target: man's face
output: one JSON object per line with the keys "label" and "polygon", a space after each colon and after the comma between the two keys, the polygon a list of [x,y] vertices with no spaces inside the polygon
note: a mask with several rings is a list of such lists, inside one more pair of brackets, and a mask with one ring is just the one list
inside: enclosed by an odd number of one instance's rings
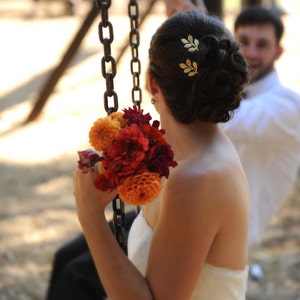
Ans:
{"label": "man's face", "polygon": [[237,28],[235,35],[237,40],[241,46],[241,50],[245,57],[248,63],[249,67],[249,74],[250,82],[253,82],[263,77],[273,70],[275,60],[279,58],[282,52],[282,48],[278,44],[273,26],[268,24],[256,25],[244,25]]}

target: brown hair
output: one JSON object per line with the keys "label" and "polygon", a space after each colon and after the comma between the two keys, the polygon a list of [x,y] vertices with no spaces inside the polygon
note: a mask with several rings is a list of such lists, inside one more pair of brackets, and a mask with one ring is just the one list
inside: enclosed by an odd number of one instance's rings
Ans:
{"label": "brown hair", "polygon": [[[240,103],[244,86],[248,80],[246,61],[239,50],[239,46],[230,32],[218,18],[192,11],[177,14],[166,20],[157,31],[151,41],[149,52],[149,70],[155,79],[163,94],[168,108],[176,120],[187,124],[197,120],[216,123],[228,121]],[[179,65],[185,63],[187,59],[197,64],[197,73],[189,77]],[[190,52],[183,44],[182,39],[187,39],[190,35],[199,42],[197,51]]]}

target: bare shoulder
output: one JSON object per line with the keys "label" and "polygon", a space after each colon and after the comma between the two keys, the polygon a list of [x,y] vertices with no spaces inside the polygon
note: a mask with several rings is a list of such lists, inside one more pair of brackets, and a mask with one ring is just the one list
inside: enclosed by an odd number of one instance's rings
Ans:
{"label": "bare shoulder", "polygon": [[197,218],[202,215],[204,217],[209,216],[216,217],[219,223],[223,220],[222,216],[226,218],[233,215],[236,210],[239,213],[244,210],[246,214],[249,198],[248,186],[246,180],[243,170],[238,161],[234,159],[231,161],[224,160],[218,161],[204,161],[200,159],[185,162],[179,165],[172,173],[169,179],[166,183],[164,191],[164,205],[174,207],[178,205],[179,211],[183,218],[186,217],[185,210],[189,210],[189,216],[193,215]]}
{"label": "bare shoulder", "polygon": [[[171,252],[176,262],[176,270],[171,272],[173,277],[179,276],[177,272],[181,265],[185,274],[195,274],[190,276],[189,282],[193,282],[199,275],[196,271],[201,269],[205,261],[217,266],[238,269],[242,269],[246,262],[247,235],[248,191],[246,182],[241,167],[234,157],[230,159],[220,157],[218,153],[209,155],[184,160],[179,162],[177,167],[171,173],[169,179],[165,182],[160,201],[159,215],[155,226],[151,245],[149,270],[162,263],[169,270],[173,270],[174,266],[168,259]],[[233,257],[232,253],[240,253]],[[151,264],[152,260],[155,264]]]}

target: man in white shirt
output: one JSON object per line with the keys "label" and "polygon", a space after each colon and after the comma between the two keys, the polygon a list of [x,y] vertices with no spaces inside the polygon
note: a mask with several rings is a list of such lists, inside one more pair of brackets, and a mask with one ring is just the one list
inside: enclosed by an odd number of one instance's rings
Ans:
{"label": "man in white shirt", "polygon": [[250,83],[245,92],[245,98],[236,112],[232,120],[223,126],[224,130],[235,146],[238,152],[249,183],[251,198],[251,206],[249,232],[249,247],[250,253],[261,244],[264,233],[272,218],[278,211],[291,192],[295,181],[300,163],[300,96],[280,83],[278,73],[274,66],[275,62],[281,55],[283,51],[281,40],[284,28],[279,16],[261,7],[257,6],[246,9],[238,16],[235,23],[235,35],[241,46],[241,50],[248,62]]}

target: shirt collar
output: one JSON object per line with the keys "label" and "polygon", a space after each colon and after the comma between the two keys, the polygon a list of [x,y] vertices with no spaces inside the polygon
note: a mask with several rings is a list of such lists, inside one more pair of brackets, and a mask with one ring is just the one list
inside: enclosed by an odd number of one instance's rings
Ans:
{"label": "shirt collar", "polygon": [[249,84],[245,89],[246,99],[252,98],[266,91],[268,91],[274,87],[276,87],[280,81],[279,78],[277,70],[274,69],[274,70],[259,80]]}

